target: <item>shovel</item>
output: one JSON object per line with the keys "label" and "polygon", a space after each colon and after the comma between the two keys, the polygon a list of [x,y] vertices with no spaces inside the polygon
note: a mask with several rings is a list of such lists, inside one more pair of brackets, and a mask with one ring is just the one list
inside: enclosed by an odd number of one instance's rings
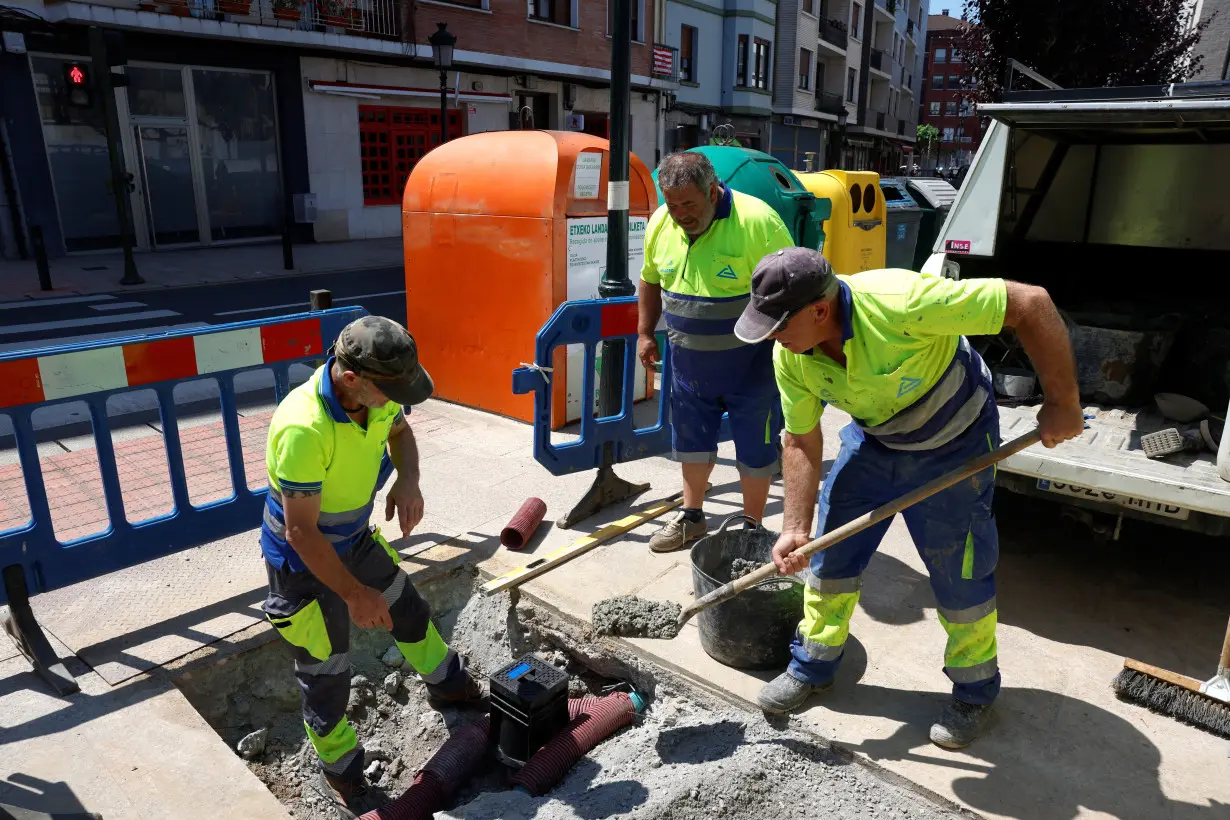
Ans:
{"label": "shovel", "polygon": [[[814,540],[797,550],[796,554],[807,557],[828,548],[861,531],[893,516],[905,509],[1039,442],[1042,436],[1037,429],[977,458],[954,470]],[[708,608],[729,600],[750,588],[780,574],[775,564],[770,562],[755,571],[732,581],[698,599],[681,612],[677,623],[680,629],[696,614]]]}

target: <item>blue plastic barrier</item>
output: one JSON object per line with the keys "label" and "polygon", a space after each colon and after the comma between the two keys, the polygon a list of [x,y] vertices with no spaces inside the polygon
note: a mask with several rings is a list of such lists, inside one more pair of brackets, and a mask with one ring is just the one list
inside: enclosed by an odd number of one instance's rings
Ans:
{"label": "blue plastic barrier", "polygon": [[[168,333],[0,354],[0,413],[11,417],[31,516],[26,526],[0,532],[0,567],[3,571],[0,604],[9,603],[17,616],[23,607],[30,621],[23,625],[10,618],[6,626],[19,643],[35,644],[42,634],[32,636],[27,594],[56,589],[251,529],[258,525],[268,488],[247,489],[233,379],[242,372],[271,369],[279,402],[289,390],[289,369],[293,364],[320,361],[345,324],[367,314],[362,308],[353,307]],[[110,527],[104,531],[62,544],[55,535],[32,422],[34,410],[71,402],[84,402],[89,408]],[[158,399],[173,506],[171,513],[133,524],[126,518],[107,410],[107,398],[137,390],[153,390]],[[206,378],[217,380],[232,490],[230,497],[196,507],[190,502],[173,391],[176,385]],[[70,678],[54,682],[62,692],[75,690]],[[21,646],[38,668],[40,659],[30,655],[38,646]]]}

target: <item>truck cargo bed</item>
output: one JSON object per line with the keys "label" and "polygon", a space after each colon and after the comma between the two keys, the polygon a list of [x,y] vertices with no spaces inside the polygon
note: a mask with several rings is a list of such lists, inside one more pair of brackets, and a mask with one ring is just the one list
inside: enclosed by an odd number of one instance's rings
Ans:
{"label": "truck cargo bed", "polygon": [[[1230,516],[1230,482],[1224,481],[1217,472],[1214,454],[1186,452],[1160,459],[1147,459],[1139,447],[1140,436],[1168,427],[1184,427],[1165,420],[1155,411],[1140,412],[1091,406],[1085,412],[1093,415],[1083,436],[1049,450],[1038,444],[1002,462],[1001,470],[1036,480],[1036,489],[1079,500],[1084,497],[1100,503],[1110,503],[1150,514],[1186,519],[1188,510],[1219,516]],[[1023,435],[1036,425],[1037,406],[1000,407],[1003,441]]]}

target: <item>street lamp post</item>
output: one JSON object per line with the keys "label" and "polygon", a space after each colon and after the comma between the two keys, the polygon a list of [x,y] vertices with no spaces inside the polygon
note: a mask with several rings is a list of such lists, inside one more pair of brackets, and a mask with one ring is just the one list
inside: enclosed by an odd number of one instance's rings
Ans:
{"label": "street lamp post", "polygon": [[439,71],[440,83],[440,142],[442,146],[447,140],[447,72],[452,67],[454,48],[458,38],[447,30],[447,23],[437,23],[438,29],[427,38],[432,48],[433,62]]}
{"label": "street lamp post", "polygon": [[848,121],[848,112],[843,110],[838,116],[837,121],[838,125],[837,136],[837,141],[836,162],[833,166],[834,169],[843,170],[844,160],[844,153],[846,138],[846,132]]}

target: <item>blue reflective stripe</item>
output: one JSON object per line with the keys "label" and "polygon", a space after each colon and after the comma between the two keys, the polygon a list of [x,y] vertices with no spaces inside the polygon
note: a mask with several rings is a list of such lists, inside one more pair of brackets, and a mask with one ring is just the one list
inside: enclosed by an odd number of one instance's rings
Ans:
{"label": "blue reflective stripe", "polygon": [[[964,370],[964,381],[952,396],[918,427],[910,431],[891,435],[876,435],[874,429],[863,427],[874,439],[888,447],[926,442],[946,427],[978,391],[981,387],[988,396],[983,408],[994,403],[994,394],[989,373],[979,355],[963,338],[948,369],[932,388],[917,401],[880,426],[886,426],[926,404],[928,398],[945,382],[945,378],[955,369]],[[980,416],[971,419],[967,428],[975,423]]]}
{"label": "blue reflective stripe", "polygon": [[670,330],[693,335],[733,335],[737,318],[722,319],[692,318],[666,314],[665,319],[666,326]]}

